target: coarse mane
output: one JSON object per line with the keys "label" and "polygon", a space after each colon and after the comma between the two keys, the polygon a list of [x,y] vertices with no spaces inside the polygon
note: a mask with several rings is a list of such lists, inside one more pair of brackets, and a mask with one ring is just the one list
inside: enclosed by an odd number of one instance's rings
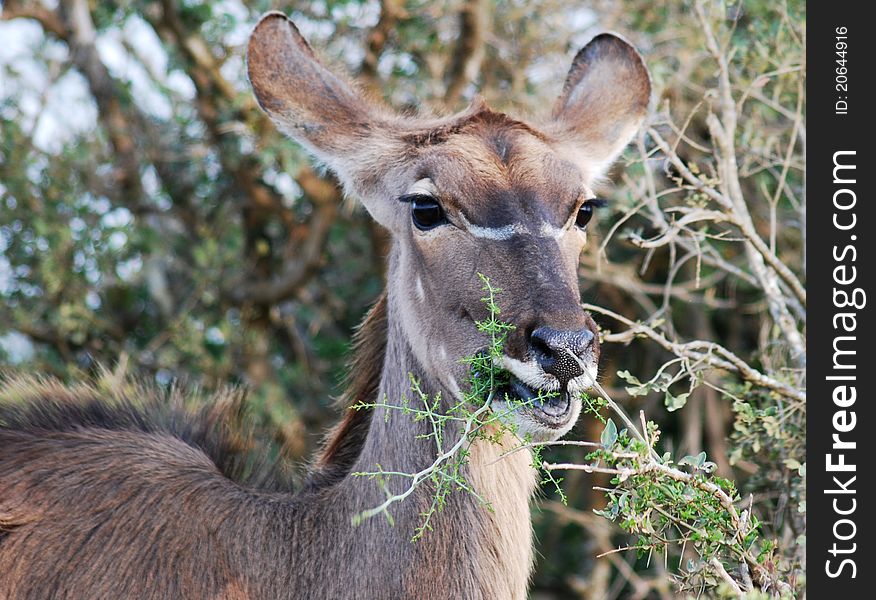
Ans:
{"label": "coarse mane", "polygon": [[279,458],[283,450],[269,440],[273,437],[256,431],[245,411],[245,393],[238,389],[228,388],[206,397],[196,391],[186,392],[175,386],[165,390],[153,385],[124,381],[107,385],[107,377],[96,385],[82,384],[66,386],[54,380],[23,376],[8,376],[0,380],[0,454],[5,445],[27,437],[42,438],[50,434],[90,431],[112,431],[164,435],[175,438],[204,453],[225,477],[245,487],[267,491],[293,491],[294,475]]}

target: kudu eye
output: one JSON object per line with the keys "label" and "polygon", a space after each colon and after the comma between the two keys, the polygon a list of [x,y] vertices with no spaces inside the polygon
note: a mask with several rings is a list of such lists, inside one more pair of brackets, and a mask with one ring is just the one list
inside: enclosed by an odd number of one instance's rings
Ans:
{"label": "kudu eye", "polygon": [[423,231],[430,230],[447,222],[447,219],[442,208],[434,198],[427,196],[418,196],[410,200],[411,206],[412,221],[417,228]]}
{"label": "kudu eye", "polygon": [[576,218],[576,224],[579,228],[584,229],[591,219],[595,208],[604,206],[605,201],[601,199],[589,199],[584,202],[579,209]]}

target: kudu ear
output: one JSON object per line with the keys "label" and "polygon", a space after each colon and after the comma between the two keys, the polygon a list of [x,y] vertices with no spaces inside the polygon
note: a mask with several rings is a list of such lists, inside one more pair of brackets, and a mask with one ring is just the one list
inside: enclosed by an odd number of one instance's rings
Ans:
{"label": "kudu ear", "polygon": [[391,219],[389,198],[393,192],[381,188],[390,165],[384,164],[398,142],[391,132],[390,121],[374,106],[368,103],[350,86],[323,66],[293,22],[280,12],[271,12],[262,17],[250,37],[247,52],[248,75],[257,101],[282,131],[294,138],[338,175],[347,191],[362,201],[375,219],[387,226],[386,219]]}
{"label": "kudu ear", "polygon": [[650,75],[642,58],[635,48],[617,35],[604,33],[597,36],[577,53],[573,61],[561,94],[555,105],[552,116],[554,127],[560,135],[561,144],[591,177],[600,177],[632,138],[647,114],[651,91]]}

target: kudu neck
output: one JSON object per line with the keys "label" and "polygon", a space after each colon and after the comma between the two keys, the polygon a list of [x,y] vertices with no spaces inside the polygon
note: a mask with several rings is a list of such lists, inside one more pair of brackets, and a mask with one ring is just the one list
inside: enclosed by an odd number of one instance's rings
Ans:
{"label": "kudu neck", "polygon": [[[379,405],[372,412],[368,436],[356,465],[353,471],[372,471],[378,463],[385,469],[400,470],[404,467],[415,473],[434,462],[436,447],[434,441],[417,437],[430,432],[428,421],[415,419],[412,415],[398,410],[406,403],[415,408],[423,408],[422,399],[412,391],[412,380],[417,382],[420,390],[431,399],[440,393],[446,399],[451,392],[430,376],[416,358],[410,342],[403,333],[397,307],[390,294],[387,310],[387,336],[383,366],[377,395],[370,401]],[[446,431],[446,435],[453,435],[454,431]]]}
{"label": "kudu neck", "polygon": [[[431,523],[434,529],[417,542],[417,552],[433,570],[437,564],[447,565],[446,577],[457,580],[460,587],[455,591],[466,597],[502,598],[524,598],[533,561],[531,521],[528,503],[537,483],[529,452],[525,450],[502,456],[520,442],[511,433],[499,443],[480,439],[471,446],[468,463],[463,470],[467,483],[477,495],[461,491],[453,492],[442,513],[435,515]],[[413,474],[429,467],[438,454],[429,419],[415,420],[413,414],[379,405],[372,412],[368,435],[352,472],[372,472],[379,469]],[[398,407],[407,399],[411,406],[421,407],[423,400],[411,390],[411,377],[418,381],[420,390],[431,398],[439,392],[446,401],[455,401],[452,390],[430,375],[417,359],[409,341],[403,333],[397,307],[390,294],[387,309],[387,342],[379,390],[375,403]],[[396,532],[409,537],[422,523],[422,512],[433,503],[434,487],[428,480],[404,500],[391,506]],[[358,500],[377,505],[387,497],[375,481],[358,477]],[[451,422],[443,432],[443,450],[450,448],[463,432],[460,423]],[[387,477],[385,481],[390,493],[402,493],[410,484],[410,478]]]}

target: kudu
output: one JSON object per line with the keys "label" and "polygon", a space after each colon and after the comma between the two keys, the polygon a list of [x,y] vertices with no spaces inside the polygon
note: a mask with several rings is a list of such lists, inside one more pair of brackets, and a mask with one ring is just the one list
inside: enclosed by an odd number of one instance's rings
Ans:
{"label": "kudu", "polygon": [[[394,525],[377,516],[354,527],[350,517],[385,500],[385,490],[353,472],[384,468],[413,473],[435,460],[434,442],[417,438],[428,425],[387,409],[348,410],[340,424],[331,432],[305,483],[293,493],[255,484],[241,475],[232,423],[239,404],[219,396],[214,407],[198,415],[177,411],[174,402],[147,388],[116,392],[21,379],[6,382],[0,403],[0,598],[184,598],[189,599],[364,598],[524,599],[534,558],[528,502],[537,482],[525,450],[498,459],[515,441],[475,443],[465,475],[472,488],[493,506],[488,511],[469,493],[453,493],[430,533],[414,544],[409,540],[431,498],[428,484],[393,507]],[[397,402],[410,393],[409,373],[418,378],[424,391],[455,403],[469,374],[460,360],[487,345],[474,322],[486,316],[478,272],[501,288],[502,319],[516,326],[506,343],[502,367],[512,374],[510,393],[527,400],[540,388],[561,391],[554,399],[517,410],[510,418],[533,440],[553,440],[569,431],[582,409],[579,394],[595,374],[599,351],[595,325],[580,306],[577,265],[594,205],[593,185],[630,140],[648,110],[650,77],[638,53],[613,34],[599,35],[577,54],[551,116],[532,125],[491,110],[480,99],[455,117],[428,119],[392,116],[367,101],[320,63],[291,20],[276,12],[262,18],[248,42],[248,72],[258,103],[280,127],[335,172],[344,186],[392,236],[386,290],[359,329],[345,402]]]}

